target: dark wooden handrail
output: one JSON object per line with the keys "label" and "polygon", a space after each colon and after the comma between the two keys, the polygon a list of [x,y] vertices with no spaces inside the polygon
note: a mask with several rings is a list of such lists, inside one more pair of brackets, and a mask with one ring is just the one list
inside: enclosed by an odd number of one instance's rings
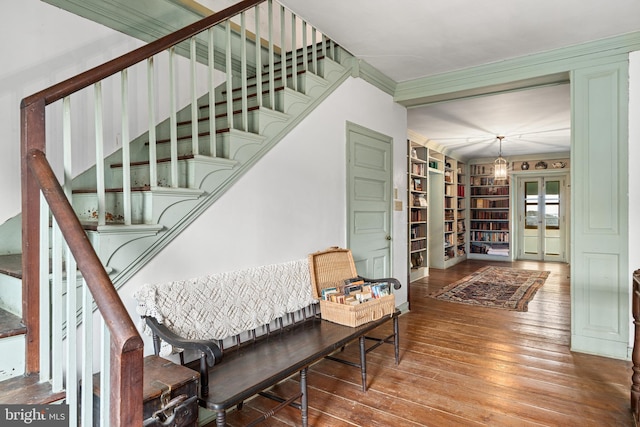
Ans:
{"label": "dark wooden handrail", "polygon": [[102,80],[170,48],[230,18],[265,1],[263,0],[244,0],[240,2],[175,32],[162,37],[146,45],[103,64],[27,97],[22,100],[22,108],[44,99],[44,104],[48,105]]}
{"label": "dark wooden handrail", "polygon": [[[111,384],[118,390],[110,395],[117,400],[111,402],[111,415],[112,425],[142,425],[142,408],[143,350],[143,342],[131,318],[87,237],[81,224],[59,183],[44,153],[40,150],[32,150],[27,153],[27,161],[30,171],[38,183],[54,217],[59,224],[65,224],[60,228],[70,250],[76,260],[79,269],[89,288],[110,332],[111,338],[110,360],[111,364]],[[128,383],[123,383],[123,378],[127,379]],[[134,388],[130,385],[141,385]]]}

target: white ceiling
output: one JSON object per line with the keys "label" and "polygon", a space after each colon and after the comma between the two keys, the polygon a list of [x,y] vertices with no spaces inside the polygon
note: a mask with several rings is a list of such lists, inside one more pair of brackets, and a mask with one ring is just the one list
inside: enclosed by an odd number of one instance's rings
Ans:
{"label": "white ceiling", "polygon": [[[364,60],[397,82],[405,81],[568,46],[640,30],[640,0],[428,0],[325,0],[321,1],[297,0],[279,0],[285,5],[356,56]],[[568,85],[557,85],[528,90],[442,103],[408,109],[408,126],[410,130],[452,150],[453,154],[467,158],[493,156],[498,152],[495,135],[505,135],[503,154],[508,155],[570,151],[570,105]]]}

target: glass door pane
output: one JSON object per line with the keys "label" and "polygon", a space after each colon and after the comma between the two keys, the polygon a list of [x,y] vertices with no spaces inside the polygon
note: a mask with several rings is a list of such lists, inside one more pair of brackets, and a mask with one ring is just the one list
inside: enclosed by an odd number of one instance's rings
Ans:
{"label": "glass door pane", "polygon": [[525,220],[523,237],[524,253],[530,255],[535,255],[540,253],[539,243],[540,241],[540,224],[539,187],[538,179],[534,181],[524,181],[524,204]]}
{"label": "glass door pane", "polygon": [[544,210],[545,214],[544,219],[545,224],[544,233],[544,241],[545,255],[559,256],[562,252],[560,222],[560,181],[545,181],[544,197]]}

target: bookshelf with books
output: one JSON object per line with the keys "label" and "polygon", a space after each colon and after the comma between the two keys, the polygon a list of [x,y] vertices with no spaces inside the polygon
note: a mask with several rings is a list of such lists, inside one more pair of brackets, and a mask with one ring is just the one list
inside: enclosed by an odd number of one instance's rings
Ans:
{"label": "bookshelf with books", "polygon": [[408,213],[409,271],[410,281],[417,280],[428,275],[428,192],[429,148],[417,143],[408,140]]}
{"label": "bookshelf with books", "polygon": [[469,249],[469,258],[480,259],[511,260],[510,181],[509,177],[499,180],[494,178],[493,163],[478,163],[470,165],[470,188]]}
{"label": "bookshelf with books", "polygon": [[459,260],[466,259],[467,249],[466,229],[467,231],[466,216],[466,165],[458,160],[456,169],[457,183],[457,199],[456,222],[456,256]]}
{"label": "bookshelf with books", "polygon": [[442,156],[443,166],[442,171],[433,171],[430,175],[430,212],[429,223],[430,233],[429,237],[430,245],[430,266],[443,269],[451,267],[466,258],[465,193],[465,182],[458,179],[464,178],[464,173],[457,173],[464,171],[465,167],[463,163],[447,156]]}

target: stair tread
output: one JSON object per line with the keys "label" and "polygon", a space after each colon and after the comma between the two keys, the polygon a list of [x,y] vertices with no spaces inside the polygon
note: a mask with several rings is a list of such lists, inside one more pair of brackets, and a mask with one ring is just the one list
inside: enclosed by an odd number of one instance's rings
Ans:
{"label": "stair tread", "polygon": [[13,277],[21,279],[22,277],[22,254],[7,254],[3,255],[0,255],[0,274],[4,274]]}
{"label": "stair tread", "polygon": [[26,326],[23,324],[21,318],[7,311],[0,308],[0,338],[4,338],[19,335],[26,334]]}
{"label": "stair tread", "polygon": [[[92,188],[80,188],[72,190],[72,193],[75,194],[96,193],[98,189]],[[151,187],[146,185],[145,186],[131,187],[131,191],[135,192],[144,191],[150,191]],[[110,188],[104,190],[108,193],[113,192],[122,192],[124,188],[120,187],[121,188]],[[119,167],[123,166],[119,163]]]}
{"label": "stair tread", "polygon": [[[151,162],[148,160],[139,161],[131,162],[129,166],[136,166],[147,165]],[[194,158],[194,154],[187,154],[183,155],[177,156],[177,160],[188,160]],[[161,163],[170,162],[172,158],[168,157],[169,158],[162,158],[156,159],[157,163]],[[151,187],[147,186],[143,186],[139,187],[135,187],[136,191],[149,191]],[[111,168],[121,168],[123,165],[123,163],[115,163],[110,165]],[[105,191],[122,191],[122,188],[118,189],[108,189]],[[132,191],[134,191],[134,187],[132,187]],[[158,139],[157,143],[161,141]]]}
{"label": "stair tread", "polygon": [[39,382],[39,376],[36,374],[29,376],[19,376],[0,382],[0,404],[23,404],[27,405],[40,404],[49,404],[65,398],[65,391],[57,392],[53,392],[50,382]]}

